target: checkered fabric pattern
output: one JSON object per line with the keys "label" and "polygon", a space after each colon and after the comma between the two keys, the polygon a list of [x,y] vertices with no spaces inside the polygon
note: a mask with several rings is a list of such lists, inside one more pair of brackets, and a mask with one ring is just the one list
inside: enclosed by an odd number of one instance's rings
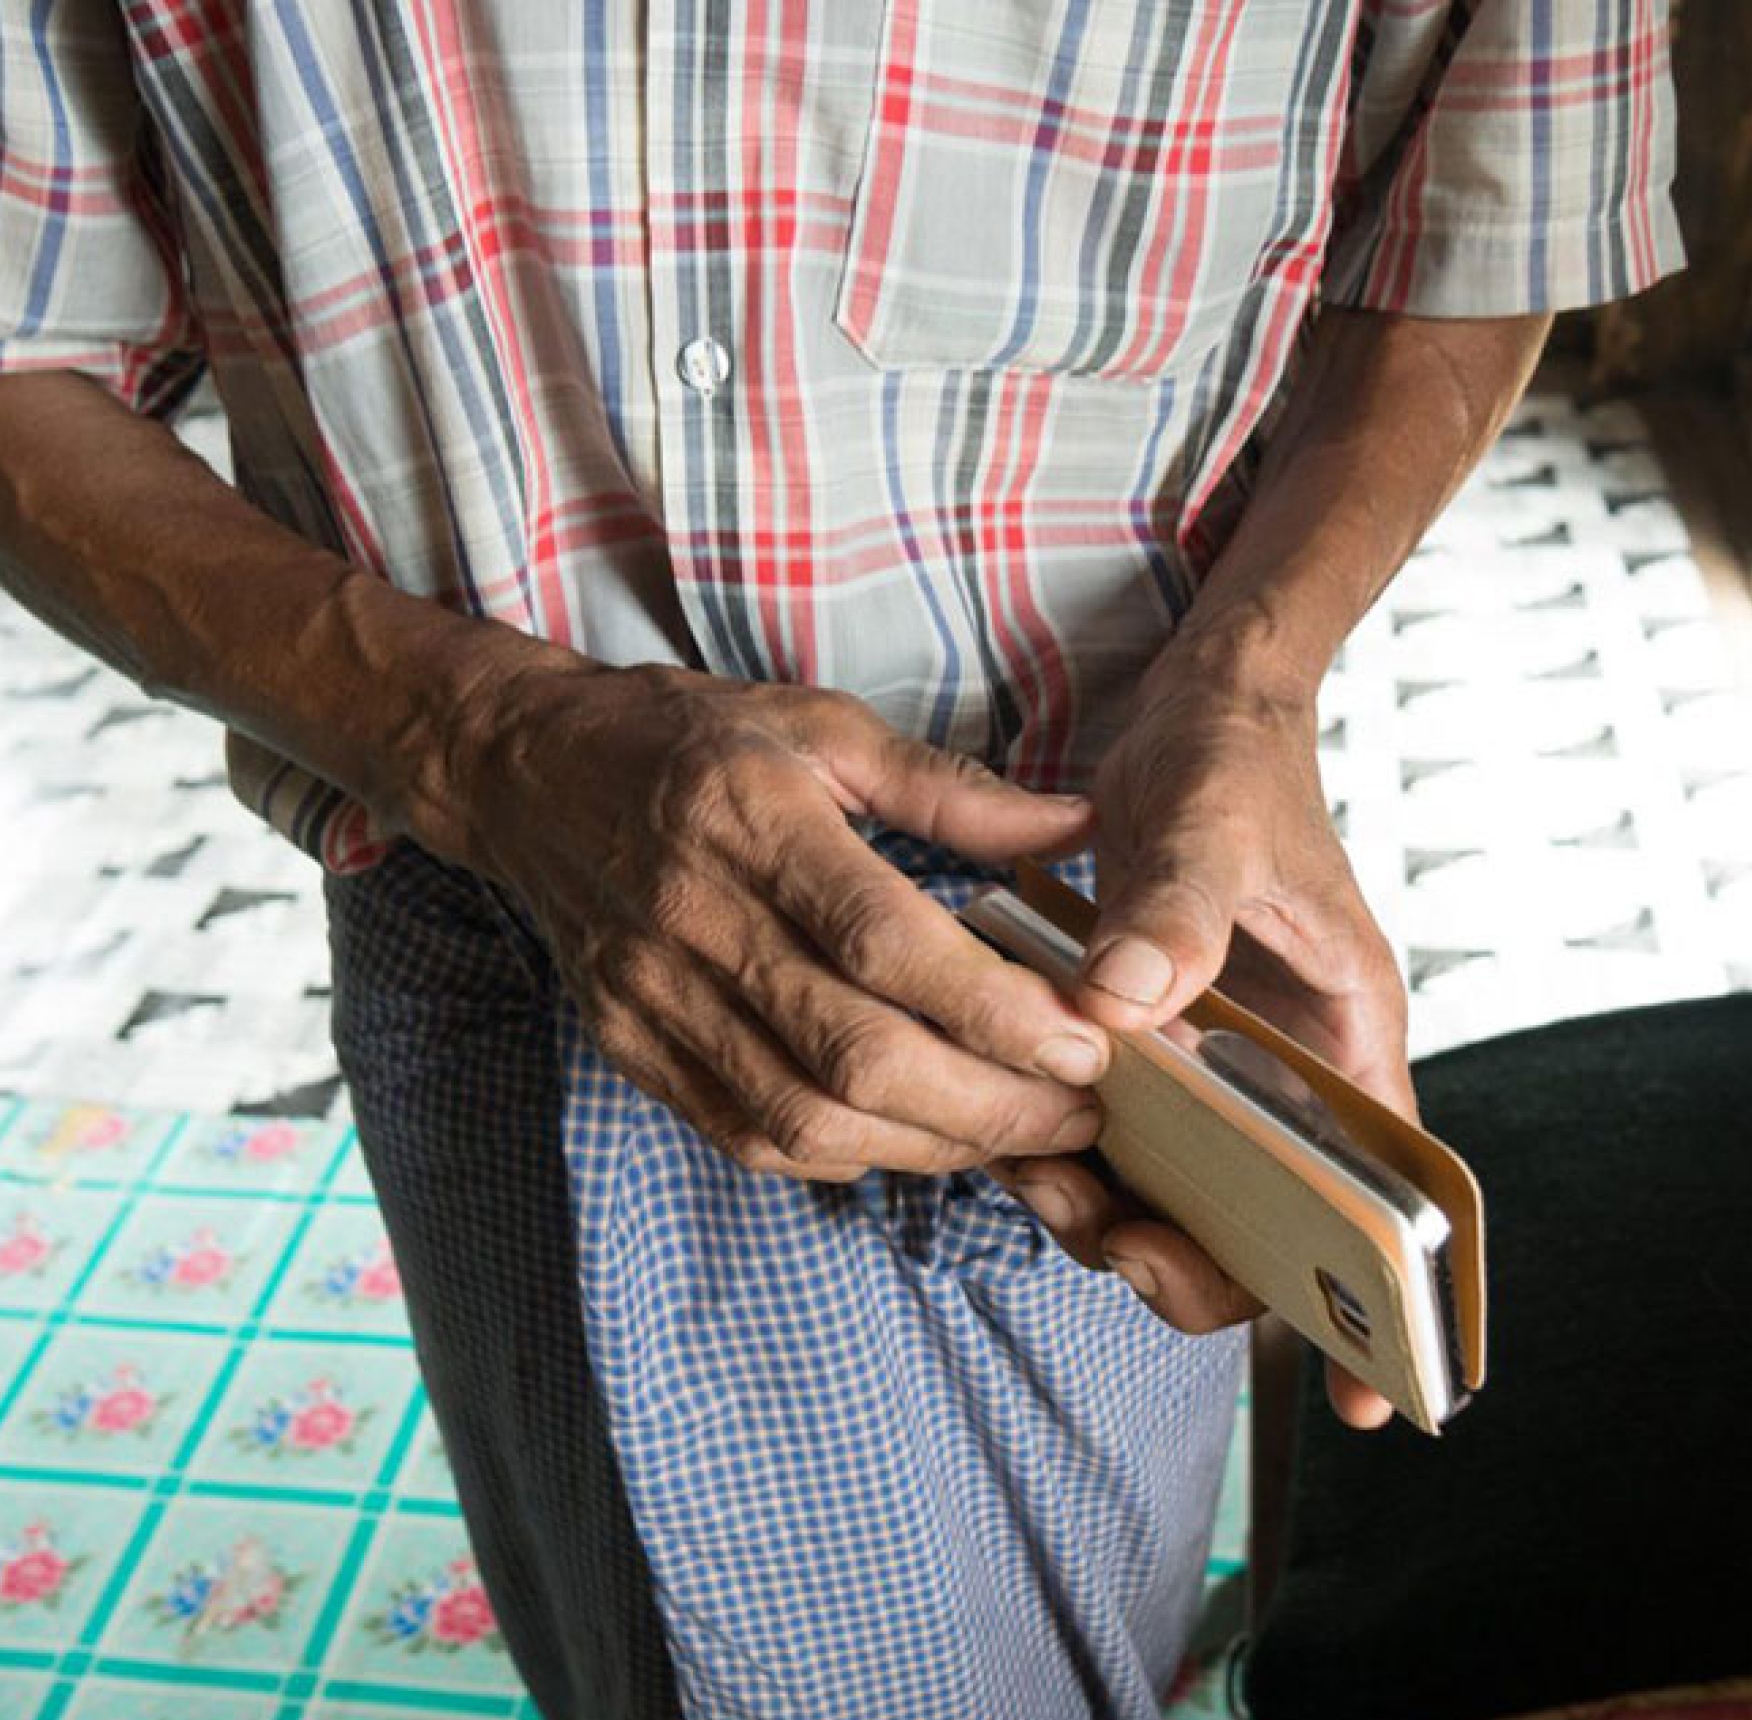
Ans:
{"label": "checkered fabric pattern", "polygon": [[[1082,1270],[983,1173],[924,1178],[874,1174],[849,1187],[797,1183],[745,1173],[611,1070],[555,988],[538,944],[478,883],[408,847],[372,871],[331,880],[339,1048],[407,1294],[416,1343],[494,1607],[533,1692],[553,1720],[630,1716],[947,1720],[990,1715],[1156,1720],[1197,1608],[1244,1350],[1239,1333],[1193,1341],[1164,1326],[1114,1277]],[[889,835],[880,851],[951,905],[988,874]]]}
{"label": "checkered fabric pattern", "polygon": [[[316,7],[268,0],[39,0],[0,15],[0,367],[77,366],[146,410],[169,405],[209,366],[227,411],[242,489],[292,528],[415,591],[616,661],[694,659],[722,674],[850,688],[902,729],[973,754],[1035,788],[1079,787],[1114,734],[1137,676],[1189,602],[1245,487],[1244,449],[1277,394],[1316,296],[1380,309],[1479,316],[1559,307],[1634,291],[1677,263],[1662,0],[668,0],[549,6],[482,0]],[[240,747],[235,775],[251,803],[337,867],[377,852],[361,814],[328,789]]]}

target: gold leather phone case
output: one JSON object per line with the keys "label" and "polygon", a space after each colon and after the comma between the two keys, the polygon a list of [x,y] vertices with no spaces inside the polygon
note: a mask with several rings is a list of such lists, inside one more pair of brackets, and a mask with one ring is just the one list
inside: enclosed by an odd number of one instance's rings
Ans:
{"label": "gold leather phone case", "polygon": [[[1237,1034],[1287,1069],[1316,1096],[1327,1123],[1305,1131],[1257,1102],[1258,1095],[1200,1064],[1163,1034],[1114,1034],[1114,1061],[1098,1088],[1108,1116],[1098,1151],[1137,1199],[1191,1236],[1229,1274],[1314,1344],[1387,1398],[1411,1422],[1432,1434],[1484,1383],[1486,1304],[1482,1201],[1476,1179],[1452,1150],[1369,1095],[1311,1052],[1213,989],[1185,1011],[1189,1039],[1230,1045]],[[1025,861],[1019,875],[1020,900],[1080,947],[1094,925],[1095,905]]]}

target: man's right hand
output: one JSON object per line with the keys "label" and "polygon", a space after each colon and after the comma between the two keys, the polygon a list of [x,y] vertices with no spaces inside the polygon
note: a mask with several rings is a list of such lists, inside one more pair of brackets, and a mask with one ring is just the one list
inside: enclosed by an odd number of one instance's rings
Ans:
{"label": "man's right hand", "polygon": [[1087,801],[1028,793],[966,759],[900,736],[854,697],[811,688],[741,683],[674,668],[607,669],[546,649],[493,696],[492,736],[472,772],[469,812],[482,864],[529,908],[604,1054],[623,1073],[747,1167],[808,1179],[849,1181],[874,1168],[937,1174],[1008,1156],[1067,1152],[1095,1141],[1101,1113],[1089,1086],[1107,1066],[1106,1036],[1038,977],[997,957],[856,834],[846,817],[865,814],[982,862],[1076,849],[1091,836]]}

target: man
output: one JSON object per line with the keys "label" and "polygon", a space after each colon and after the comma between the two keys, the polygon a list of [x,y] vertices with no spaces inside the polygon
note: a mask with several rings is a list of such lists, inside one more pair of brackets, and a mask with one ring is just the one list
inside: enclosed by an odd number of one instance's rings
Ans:
{"label": "man", "polygon": [[[1335,650],[1500,426],[1556,308],[1637,290],[1676,262],[1660,0],[1313,1],[585,0],[585,4],[8,1],[0,44],[0,542],[21,599],[147,686],[224,720],[240,793],[329,864],[339,1046],[477,1554],[519,1665],[548,1715],[1147,1716],[1168,1685],[1195,1600],[1239,1362],[1244,1302],[1173,1230],[1127,1217],[1074,1155],[1096,1138],[1107,1031],[1164,1022],[1215,977],[1405,1109],[1404,994],[1324,812],[1314,758],[1314,691]],[[1103,899],[1083,984],[1069,1000],[984,953],[947,910],[1027,852]],[[228,410],[240,494],[222,486],[157,424],[206,368]],[[1339,1413],[1367,1426],[1385,1406],[1336,1377]]]}

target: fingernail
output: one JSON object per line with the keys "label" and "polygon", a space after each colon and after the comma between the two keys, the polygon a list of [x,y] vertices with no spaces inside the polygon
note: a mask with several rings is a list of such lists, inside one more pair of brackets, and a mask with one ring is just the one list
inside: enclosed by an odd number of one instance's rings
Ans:
{"label": "fingernail", "polygon": [[1098,1106],[1081,1106],[1063,1119],[1049,1142],[1049,1150],[1061,1152],[1079,1151],[1095,1144],[1103,1126],[1104,1114]]}
{"label": "fingernail", "polygon": [[1074,1222],[1075,1213],[1071,1203],[1062,1192],[1048,1180],[1019,1178],[1016,1187],[1019,1194],[1024,1201],[1050,1229],[1069,1229]]}
{"label": "fingernail", "polygon": [[1084,1085],[1096,1079],[1103,1067],[1104,1059],[1100,1047],[1081,1035],[1063,1034],[1053,1036],[1041,1046],[1036,1058],[1036,1067],[1045,1075],[1070,1085]]}
{"label": "fingernail", "polygon": [[1145,1264],[1133,1258],[1108,1253],[1105,1257],[1109,1266],[1122,1277],[1138,1296],[1146,1301],[1151,1301],[1155,1297],[1157,1286],[1155,1276]]}
{"label": "fingernail", "polygon": [[1070,810],[1080,811],[1089,809],[1092,804],[1090,797],[1080,793],[1055,793],[1042,797],[1049,801]]}
{"label": "fingernail", "polygon": [[1085,976],[1089,983],[1126,1000],[1145,1005],[1159,1003],[1166,995],[1174,980],[1174,964],[1164,952],[1138,938],[1125,936],[1104,951]]}

